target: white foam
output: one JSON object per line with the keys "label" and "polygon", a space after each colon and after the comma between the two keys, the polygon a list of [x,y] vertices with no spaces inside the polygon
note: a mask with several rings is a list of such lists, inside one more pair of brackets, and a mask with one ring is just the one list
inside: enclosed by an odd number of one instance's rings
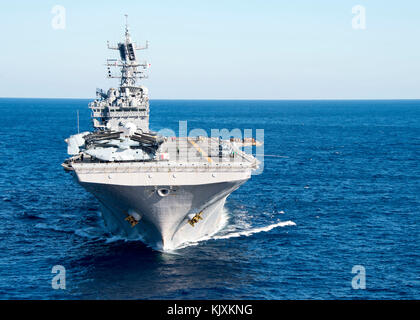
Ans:
{"label": "white foam", "polygon": [[263,232],[267,232],[275,228],[289,226],[294,226],[297,224],[292,221],[284,221],[286,222],[281,222],[267,226],[258,228],[254,228],[249,230],[245,230],[237,232],[233,232],[225,235],[216,235],[211,238],[213,239],[226,239],[244,236],[249,236],[258,233]]}
{"label": "white foam", "polygon": [[199,242],[205,241],[211,239],[216,234],[226,227],[227,227],[229,220],[230,217],[228,211],[223,206],[222,211],[222,213],[219,222],[219,224],[215,230],[215,232],[202,238],[192,242],[185,242],[175,247],[167,248],[164,249],[166,250],[158,250],[166,253],[177,254],[179,254],[175,251],[177,250],[191,246],[194,246],[199,244]]}
{"label": "white foam", "polygon": [[[89,238],[99,238],[105,241],[105,243],[112,243],[121,241],[126,242],[131,242],[142,241],[145,245],[154,249],[155,250],[167,253],[177,254],[177,250],[192,246],[195,246],[204,241],[213,240],[218,240],[242,237],[247,237],[262,232],[267,232],[279,227],[294,226],[297,224],[292,221],[284,221],[268,225],[268,226],[252,228],[247,218],[247,211],[236,211],[230,215],[226,208],[223,207],[219,225],[214,233],[201,238],[195,241],[183,243],[176,247],[172,248],[165,248],[164,250],[157,244],[146,243],[141,237],[134,239],[127,239],[126,237],[119,235],[114,235],[110,237],[104,237],[103,233],[98,232],[98,236],[93,232],[95,228],[88,228],[76,230],[75,234],[82,237]],[[46,224],[40,223],[35,226],[41,228],[47,228]],[[232,223],[229,223],[231,219],[236,220]]]}
{"label": "white foam", "polygon": [[101,230],[97,229],[99,228],[91,227],[86,227],[88,228],[79,229],[74,232],[76,235],[89,239],[100,239],[103,235],[101,234]]}
{"label": "white foam", "polygon": [[[296,222],[290,221],[286,221],[273,224],[264,227],[254,228],[247,230],[236,231],[232,231],[222,235],[212,234],[214,235],[204,237],[193,242],[188,242],[183,244],[175,249],[174,250],[182,249],[190,246],[194,246],[198,245],[202,241],[226,239],[240,237],[245,236],[247,237],[257,233],[263,232],[267,232],[279,227],[296,226]],[[229,220],[226,220],[226,224],[227,222]]]}

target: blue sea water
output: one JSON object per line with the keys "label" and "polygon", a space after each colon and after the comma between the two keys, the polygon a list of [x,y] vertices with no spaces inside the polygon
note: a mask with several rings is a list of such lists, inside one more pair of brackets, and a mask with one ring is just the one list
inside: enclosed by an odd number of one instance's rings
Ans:
{"label": "blue sea water", "polygon": [[[65,138],[76,132],[76,110],[80,110],[81,131],[90,129],[88,100],[44,99],[0,99],[0,299],[420,299],[420,253],[419,249],[420,201],[420,101],[185,101],[151,100],[151,126],[154,131],[164,127],[178,130],[178,120],[188,120],[188,128],[264,129],[264,153],[281,157],[265,157],[263,174],[256,175],[228,198],[225,211],[230,220],[218,236],[171,253],[156,252],[139,242],[118,240],[106,232],[98,215],[98,202],[67,175],[59,165],[67,157]],[[66,269],[66,290],[54,290],[51,286],[53,265],[63,265]],[[360,264],[366,269],[366,289],[352,289],[352,267]]]}

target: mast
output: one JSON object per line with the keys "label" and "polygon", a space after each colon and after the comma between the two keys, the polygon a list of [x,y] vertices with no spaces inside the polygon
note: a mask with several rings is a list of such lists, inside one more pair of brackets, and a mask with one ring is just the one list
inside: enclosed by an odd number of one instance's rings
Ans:
{"label": "mast", "polygon": [[[147,78],[146,70],[150,65],[146,62],[139,62],[136,55],[136,51],[143,50],[148,48],[148,41],[142,48],[132,41],[129,30],[128,15],[125,15],[125,26],[124,39],[116,45],[110,45],[108,40],[107,47],[111,50],[117,50],[119,53],[119,59],[107,59],[106,64],[108,73],[107,78],[120,78],[119,89],[110,88],[107,92],[97,88],[97,99],[88,105],[92,111],[92,117],[94,128],[101,130],[120,130],[120,127],[130,123],[134,124],[138,129],[144,132],[149,132],[149,104],[148,91],[145,86],[138,84],[138,80]],[[120,73],[113,73],[110,68],[118,68]]]}
{"label": "mast", "polygon": [[[107,59],[108,73],[108,78],[117,78],[121,79],[120,84],[120,88],[129,88],[129,89],[137,87],[137,80],[142,79],[148,77],[144,70],[148,68],[149,64],[146,62],[139,63],[136,56],[136,50],[143,50],[148,48],[148,41],[146,41],[146,45],[142,47],[138,47],[131,39],[129,31],[128,19],[128,15],[126,13],[125,36],[124,42],[120,42],[117,46],[111,46],[108,41],[108,49],[114,50],[118,50],[120,54],[120,60],[112,59]],[[111,67],[119,67],[121,75],[117,76],[114,76],[111,71]]]}

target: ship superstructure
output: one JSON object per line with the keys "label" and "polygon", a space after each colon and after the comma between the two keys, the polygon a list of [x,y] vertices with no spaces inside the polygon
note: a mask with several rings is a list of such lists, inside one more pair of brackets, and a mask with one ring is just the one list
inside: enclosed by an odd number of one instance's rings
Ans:
{"label": "ship superstructure", "polygon": [[[254,140],[242,140],[200,137],[175,137],[161,136],[149,130],[149,101],[147,88],[138,84],[138,80],[146,77],[144,70],[149,66],[146,62],[139,63],[136,56],[136,50],[146,49],[148,45],[140,47],[133,43],[126,24],[124,41],[112,46],[108,44],[108,48],[119,51],[120,59],[107,59],[108,77],[121,79],[118,89],[111,88],[106,92],[97,89],[97,99],[89,104],[92,114],[94,131],[79,133],[66,139],[70,158],[63,163],[65,170],[72,172],[79,183],[99,200],[104,221],[110,232],[131,239],[140,239],[155,248],[163,250],[174,249],[187,241],[194,241],[218,231],[221,225],[222,209],[227,196],[250,178],[251,172],[258,167],[258,162],[253,156],[242,151],[241,145],[254,144]],[[112,66],[120,69],[120,74],[116,77],[111,71]]]}
{"label": "ship superstructure", "polygon": [[[144,71],[149,65],[145,62],[139,63],[136,56],[136,50],[143,50],[148,48],[148,43],[143,47],[138,47],[131,39],[127,24],[126,24],[124,41],[119,43],[115,46],[108,44],[108,49],[117,50],[120,55],[120,59],[107,59],[108,78],[117,78],[121,79],[119,89],[110,88],[106,94],[103,90],[97,89],[97,95],[98,99],[90,103],[89,107],[92,111],[93,126],[97,129],[105,129],[116,130],[121,124],[128,123],[133,123],[140,130],[147,132],[149,129],[149,106],[148,91],[146,87],[137,84],[137,79],[148,78]],[[122,74],[118,75],[113,75],[111,68],[120,68]]]}

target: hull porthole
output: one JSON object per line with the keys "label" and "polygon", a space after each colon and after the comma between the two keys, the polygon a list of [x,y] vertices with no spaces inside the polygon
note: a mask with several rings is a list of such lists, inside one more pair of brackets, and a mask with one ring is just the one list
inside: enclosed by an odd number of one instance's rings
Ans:
{"label": "hull porthole", "polygon": [[170,190],[166,188],[161,188],[157,190],[158,195],[162,197],[168,196],[170,192]]}

